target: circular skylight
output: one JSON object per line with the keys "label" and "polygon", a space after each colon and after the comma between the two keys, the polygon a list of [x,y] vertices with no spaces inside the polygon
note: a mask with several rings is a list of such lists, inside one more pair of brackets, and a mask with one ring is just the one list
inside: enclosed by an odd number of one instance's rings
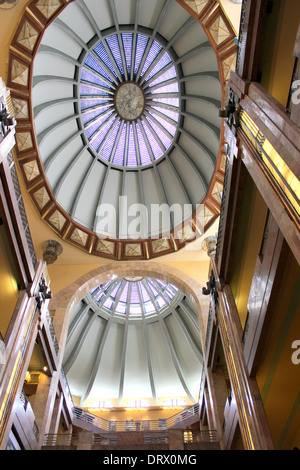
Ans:
{"label": "circular skylight", "polygon": [[178,128],[180,97],[178,80],[179,74],[173,58],[174,54],[156,39],[145,34],[130,32],[122,32],[109,35],[95,45],[86,55],[81,70],[79,89],[80,93],[81,118],[85,133],[93,153],[113,166],[128,167],[132,168],[150,165],[165,156],[176,138]]}
{"label": "circular skylight", "polygon": [[135,277],[131,278],[127,278],[110,281],[91,290],[90,294],[94,300],[104,312],[129,320],[142,318],[146,318],[158,315],[171,305],[177,297],[178,289],[173,285],[162,281],[158,279]]}

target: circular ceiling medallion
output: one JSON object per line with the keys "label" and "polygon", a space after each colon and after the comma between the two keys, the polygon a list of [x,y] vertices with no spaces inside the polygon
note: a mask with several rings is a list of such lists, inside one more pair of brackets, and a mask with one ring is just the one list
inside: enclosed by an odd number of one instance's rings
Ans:
{"label": "circular ceiling medallion", "polygon": [[144,93],[142,89],[137,83],[131,82],[125,82],[119,86],[115,94],[115,107],[117,112],[121,118],[125,120],[130,121],[137,119],[142,115],[144,109],[145,103],[145,97]]}

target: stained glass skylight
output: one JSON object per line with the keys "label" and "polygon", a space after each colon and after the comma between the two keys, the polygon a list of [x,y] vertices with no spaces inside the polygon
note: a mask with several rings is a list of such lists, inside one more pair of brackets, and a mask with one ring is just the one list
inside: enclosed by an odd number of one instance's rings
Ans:
{"label": "stained glass skylight", "polygon": [[141,167],[150,165],[165,156],[177,137],[180,112],[180,98],[179,75],[171,52],[155,38],[139,32],[118,32],[109,35],[93,46],[86,56],[81,69],[79,85],[79,94],[82,125],[93,153],[98,157],[116,167]]}
{"label": "stained glass skylight", "polygon": [[128,278],[124,279],[118,279],[96,287],[89,292],[94,300],[104,312],[128,319],[140,319],[158,315],[171,305],[177,297],[178,290],[174,285],[166,283],[160,280],[151,278]]}

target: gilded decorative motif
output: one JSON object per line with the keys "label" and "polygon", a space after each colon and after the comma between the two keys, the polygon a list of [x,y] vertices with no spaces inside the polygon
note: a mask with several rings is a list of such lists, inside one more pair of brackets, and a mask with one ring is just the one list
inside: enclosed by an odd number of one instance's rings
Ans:
{"label": "gilded decorative motif", "polygon": [[169,249],[170,249],[169,241],[166,239],[160,239],[152,241],[152,247],[153,253],[156,253],[168,250]]}
{"label": "gilded decorative motif", "polygon": [[29,119],[29,115],[28,102],[21,99],[16,98],[12,97],[12,103],[14,111],[14,116],[17,120],[20,119]]}
{"label": "gilded decorative motif", "polygon": [[45,187],[42,187],[37,191],[33,193],[33,196],[37,203],[39,208],[42,209],[47,203],[50,199],[50,198],[47,191]]}
{"label": "gilded decorative motif", "polygon": [[209,28],[209,31],[212,36],[212,37],[216,44],[217,45],[221,44],[223,41],[230,37],[231,34],[222,16],[218,16],[216,19]]}
{"label": "gilded decorative motif", "polygon": [[32,180],[40,174],[36,159],[27,163],[23,164],[23,170],[24,170],[27,181],[31,181]]}
{"label": "gilded decorative motif", "polygon": [[230,74],[231,70],[235,70],[236,61],[237,57],[237,53],[235,52],[232,54],[224,60],[222,62],[223,71],[224,75],[224,80],[226,81],[230,78]]}
{"label": "gilded decorative motif", "polygon": [[77,228],[75,228],[70,238],[70,239],[83,246],[85,246],[87,241],[88,235],[88,234]]}
{"label": "gilded decorative motif", "polygon": [[208,0],[185,0],[185,4],[188,6],[195,12],[199,15],[206,6],[208,4]]}
{"label": "gilded decorative motif", "polygon": [[211,195],[211,197],[216,200],[220,205],[221,203],[222,198],[223,184],[217,181],[214,186]]}
{"label": "gilded decorative motif", "polygon": [[97,244],[96,251],[97,251],[104,254],[113,255],[114,253],[115,244],[113,242],[105,240],[99,240]]}
{"label": "gilded decorative motif", "polygon": [[20,63],[18,60],[14,59],[12,60],[11,73],[11,81],[14,83],[19,85],[28,86],[29,69],[27,65]]}
{"label": "gilded decorative motif", "polygon": [[49,19],[58,9],[61,5],[61,3],[57,0],[39,0],[35,5],[45,18]]}
{"label": "gilded decorative motif", "polygon": [[33,147],[33,144],[31,134],[30,132],[17,132],[16,135],[16,140],[17,146],[20,152],[23,151],[27,150]]}
{"label": "gilded decorative motif", "polygon": [[61,231],[66,221],[66,218],[57,210],[55,210],[55,211],[48,220],[58,231]]}
{"label": "gilded decorative motif", "polygon": [[125,247],[125,256],[141,256],[142,254],[141,249],[141,245],[136,243],[137,244],[126,244]]}
{"label": "gilded decorative motif", "polygon": [[39,34],[31,24],[27,21],[25,21],[18,36],[17,41],[18,43],[27,49],[31,51],[33,51],[34,48]]}

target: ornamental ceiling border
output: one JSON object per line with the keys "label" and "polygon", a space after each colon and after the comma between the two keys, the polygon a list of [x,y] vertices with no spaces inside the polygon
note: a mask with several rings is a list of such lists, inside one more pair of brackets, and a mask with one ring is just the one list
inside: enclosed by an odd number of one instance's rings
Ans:
{"label": "ornamental ceiling border", "polygon": [[[206,231],[214,222],[220,214],[226,157],[224,146],[224,132],[222,128],[219,153],[215,170],[206,195],[202,203],[189,220],[182,225],[174,228],[168,237],[162,235],[156,239],[120,240],[107,238],[101,239],[93,232],[73,221],[69,214],[57,203],[45,176],[40,159],[36,136],[34,130],[33,114],[31,99],[32,88],[33,62],[44,32],[52,22],[72,0],[33,0],[26,7],[9,48],[7,87],[10,92],[14,117],[17,121],[14,154],[19,165],[27,191],[40,216],[55,232],[59,237],[86,252],[97,256],[114,260],[141,260],[150,259],[177,251],[195,239],[201,226]],[[175,0],[200,23],[208,37],[217,56],[222,92],[222,106],[227,101],[226,86],[230,73],[235,67],[238,49],[234,41],[236,35],[218,0]]]}

